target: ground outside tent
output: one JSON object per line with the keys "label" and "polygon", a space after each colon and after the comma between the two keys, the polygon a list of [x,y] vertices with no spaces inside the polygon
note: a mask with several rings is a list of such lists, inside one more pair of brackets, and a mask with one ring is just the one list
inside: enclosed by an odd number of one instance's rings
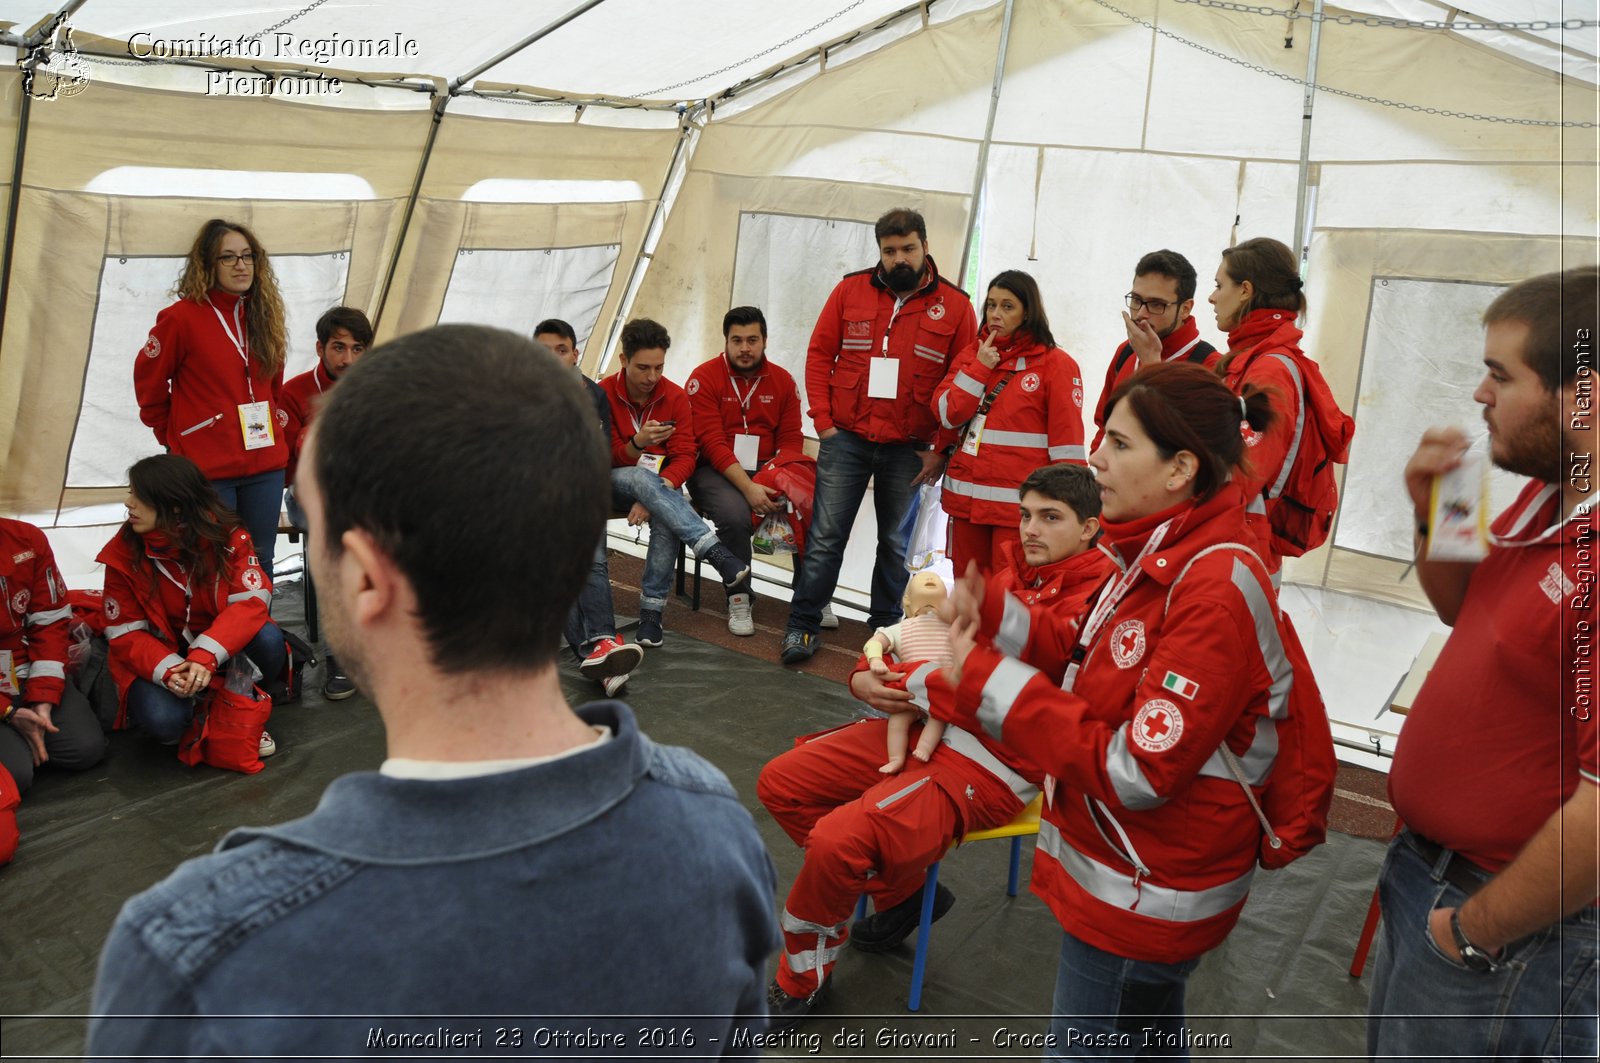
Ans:
{"label": "ground outside tent", "polygon": [[[327,782],[342,773],[376,768],[384,753],[377,712],[365,698],[323,703],[314,672],[303,701],[277,709],[270,725],[281,752],[255,777],[186,766],[136,733],[117,734],[104,765],[77,778],[42,771],[19,814],[24,838],[15,863],[0,874],[8,904],[0,935],[6,971],[0,1043],[7,1058],[71,1057],[80,1054],[98,950],[123,900],[166,875],[180,860],[208,851],[232,826],[280,821],[310,812]],[[913,956],[910,944],[877,956],[848,950],[836,969],[833,994],[814,1016],[763,1050],[766,1058],[1037,1058],[1048,1020],[1060,931],[1049,911],[1024,888],[1015,900],[1005,896],[1008,844],[988,841],[957,851],[942,864],[941,880],[957,894],[957,905],[934,927],[921,1012],[905,1011]],[[1197,1057],[1361,1058],[1368,980],[1347,975],[1381,860],[1383,841],[1335,831],[1329,843],[1284,871],[1259,874],[1241,922],[1225,944],[1205,958],[1190,983],[1191,1050]],[[778,635],[768,628],[750,640],[726,634],[721,592],[709,590],[698,614],[677,600],[668,611],[668,644],[649,654],[624,696],[654,740],[690,746],[726,771],[753,816],[778,868],[780,894],[794,878],[801,855],[754,798],[761,765],[798,736],[850,719],[859,709],[839,681],[868,629],[847,619],[826,650],[799,673],[773,663]],[[1373,815],[1372,779],[1342,772],[1335,820],[1363,834],[1384,833],[1385,814]],[[618,605],[630,600],[639,563],[613,555]],[[563,689],[574,704],[597,692],[568,659],[562,666]],[[294,627],[301,609],[299,588],[293,584],[277,595],[273,613]],[[757,618],[773,619],[781,605],[764,601]],[[1024,883],[1032,847],[1024,845]]]}

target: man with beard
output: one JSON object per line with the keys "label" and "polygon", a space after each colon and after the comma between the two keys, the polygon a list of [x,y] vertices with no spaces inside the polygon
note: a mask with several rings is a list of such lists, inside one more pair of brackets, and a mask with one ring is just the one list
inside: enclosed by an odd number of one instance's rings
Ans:
{"label": "man with beard", "polygon": [[967,295],[941,276],[928,251],[925,221],[917,211],[901,208],[885,213],[874,226],[881,257],[877,266],[845,276],[834,289],[819,316],[807,352],[806,382],[810,412],[820,441],[813,521],[808,537],[806,562],[797,580],[780,656],[784,664],[796,664],[815,655],[822,614],[836,587],[846,543],[869,481],[873,484],[878,537],[868,625],[885,628],[897,621],[908,574],[904,566],[905,542],[898,529],[917,486],[939,480],[954,434],[942,434],[930,403],[951,359],[976,338],[976,315]]}
{"label": "man with beard", "polygon": [[1433,479],[1457,465],[1470,440],[1459,428],[1432,428],[1426,433],[1404,472],[1418,528],[1418,578],[1441,619],[1454,628],[1404,724],[1389,781],[1391,802],[1406,826],[1391,844],[1380,880],[1384,925],[1369,1008],[1368,1047],[1373,1058],[1423,1058],[1446,1046],[1452,1058],[1595,1058],[1597,1044],[1593,989],[1596,972],[1600,757],[1593,697],[1595,554],[1595,344],[1600,337],[1599,270],[1589,267],[1535,277],[1503,292],[1486,311],[1485,377],[1473,396],[1484,408],[1494,464],[1532,480],[1494,524],[1486,557],[1474,564],[1425,559]]}
{"label": "man with beard", "polygon": [[88,1041],[90,1055],[190,1058],[241,1045],[253,1056],[337,1056],[377,1048],[530,1051],[529,1044],[563,1058],[639,1054],[637,1016],[650,1016],[695,1051],[721,1055],[763,1028],[764,963],[777,944],[772,866],[754,824],[725,775],[690,750],[653,744],[619,700],[569,708],[555,667],[561,629],[610,508],[606,448],[593,428],[593,407],[573,374],[522,336],[481,326],[445,325],[393,340],[352,369],[321,410],[302,457],[301,498],[311,522],[310,562],[324,595],[330,639],[380,711],[389,754],[379,770],[336,779],[311,815],[283,825],[240,830],[123,908],[102,956]]}
{"label": "man with beard", "polygon": [[1131,290],[1124,298],[1128,308],[1122,314],[1127,336],[1112,358],[1094,413],[1096,432],[1089,452],[1099,448],[1104,432],[1107,400],[1114,390],[1141,368],[1170,361],[1191,360],[1214,369],[1221,354],[1200,338],[1192,312],[1198,274],[1188,259],[1177,252],[1165,249],[1148,253],[1138,261]]}
{"label": "man with beard", "polygon": [[[780,452],[803,453],[799,391],[790,373],[766,359],[767,325],[763,312],[755,306],[731,308],[723,317],[724,351],[696,368],[686,386],[700,449],[699,464],[686,485],[700,510],[713,521],[720,541],[747,569],[752,561],[753,516],[783,511],[783,498],[752,480],[753,475]],[[743,637],[755,634],[749,574],[728,590],[728,630]]]}

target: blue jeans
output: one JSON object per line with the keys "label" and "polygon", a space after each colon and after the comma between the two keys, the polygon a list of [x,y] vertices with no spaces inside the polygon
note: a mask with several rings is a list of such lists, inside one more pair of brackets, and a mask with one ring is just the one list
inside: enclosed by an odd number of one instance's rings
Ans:
{"label": "blue jeans", "polygon": [[[194,698],[179,698],[165,687],[141,677],[131,684],[127,693],[127,713],[134,724],[163,744],[175,744],[181,739],[193,716],[195,708]],[[288,663],[283,635],[276,625],[268,621],[242,652],[257,666],[266,680],[282,675]],[[223,671],[230,665],[231,661],[221,666]]]}
{"label": "blue jeans", "polygon": [[272,576],[278,523],[283,499],[285,470],[280,469],[254,476],[210,481],[225,505],[236,513],[250,535],[263,570]]}
{"label": "blue jeans", "polygon": [[1443,955],[1429,931],[1429,915],[1435,908],[1460,906],[1469,894],[1438,876],[1443,873],[1413,846],[1410,833],[1404,831],[1391,842],[1379,882],[1383,922],[1369,1004],[1367,1035],[1368,1054],[1396,1058],[1595,1058],[1597,1049],[1596,995],[1597,915],[1593,905],[1507,948],[1505,965],[1495,972],[1475,972]]}
{"label": "blue jeans", "polygon": [[658,475],[638,466],[611,469],[611,479],[614,510],[625,511],[638,501],[650,512],[650,534],[641,586],[640,607],[642,611],[662,612],[666,606],[680,543],[688,544],[695,556],[700,557],[718,543],[715,529],[697,514],[681,490],[670,486]]}
{"label": "blue jeans", "polygon": [[581,661],[596,641],[615,637],[616,627],[608,568],[608,561],[605,535],[604,531],[593,555],[587,579],[565,621],[564,632],[569,645]]}
{"label": "blue jeans", "polygon": [[1200,958],[1172,965],[1128,959],[1092,946],[1064,932],[1054,996],[1051,1034],[1054,1039],[1044,1058],[1051,1060],[1163,1058],[1188,1059],[1190,1054],[1183,1042],[1186,982]]}
{"label": "blue jeans", "polygon": [[842,428],[819,445],[813,519],[807,538],[805,564],[797,577],[787,628],[815,634],[820,630],[821,609],[830,602],[839,578],[845,547],[870,480],[873,484],[878,533],[876,561],[872,581],[869,627],[893,625],[901,616],[901,601],[909,576],[904,564],[906,544],[898,529],[913,496],[912,481],[923,471],[917,444],[876,444]]}

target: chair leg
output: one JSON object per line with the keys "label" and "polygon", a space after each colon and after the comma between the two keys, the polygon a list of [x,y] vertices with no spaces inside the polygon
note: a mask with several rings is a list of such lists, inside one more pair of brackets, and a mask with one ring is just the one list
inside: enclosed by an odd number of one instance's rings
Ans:
{"label": "chair leg", "polygon": [[693,588],[691,606],[693,611],[699,611],[701,603],[701,575],[702,559],[697,556],[694,561]]}
{"label": "chair leg", "polygon": [[923,897],[908,1005],[908,1011],[919,1011],[926,967],[928,946],[931,933],[932,913],[936,897],[939,863],[935,862],[927,871],[923,888]]}
{"label": "chair leg", "polygon": [[688,549],[687,544],[680,543],[680,548],[675,567],[675,593],[680,597],[684,596],[685,590],[686,568],[686,553]]}
{"label": "chair leg", "polygon": [[1011,840],[1011,845],[1007,893],[1009,897],[1017,897],[1019,886],[1020,858],[1022,836],[1014,836]]}
{"label": "chair leg", "polygon": [[1364,924],[1349,971],[1351,977],[1359,979],[1363,972],[1375,934],[1380,915],[1380,903],[1379,890],[1375,886]]}
{"label": "chair leg", "polygon": [[316,591],[308,562],[303,569],[303,577],[305,589],[305,608],[308,639],[314,649],[320,644],[319,633],[319,622]]}

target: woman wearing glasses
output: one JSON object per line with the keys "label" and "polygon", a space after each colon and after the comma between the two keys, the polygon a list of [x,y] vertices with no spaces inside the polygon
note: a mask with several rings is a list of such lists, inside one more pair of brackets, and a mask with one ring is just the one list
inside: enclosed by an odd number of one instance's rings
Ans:
{"label": "woman wearing glasses", "polygon": [[253,234],[243,225],[211,218],[198,231],[175,291],[177,301],[162,311],[134,365],[134,384],[142,419],[169,453],[190,457],[212,484],[225,507],[237,513],[251,536],[262,570],[271,573],[288,453],[283,431],[287,418],[279,406],[286,350],[284,308],[267,255]]}
{"label": "woman wearing glasses", "polygon": [[1035,468],[1059,462],[1085,463],[1081,371],[1071,355],[1055,346],[1036,281],[1028,273],[1007,269],[990,283],[984,307],[984,323],[974,344],[958,355],[933,396],[932,407],[942,427],[958,435],[943,481],[942,504],[951,521],[949,554],[958,573],[972,560],[986,573],[1007,566],[1006,554],[1019,545],[1018,487]]}

